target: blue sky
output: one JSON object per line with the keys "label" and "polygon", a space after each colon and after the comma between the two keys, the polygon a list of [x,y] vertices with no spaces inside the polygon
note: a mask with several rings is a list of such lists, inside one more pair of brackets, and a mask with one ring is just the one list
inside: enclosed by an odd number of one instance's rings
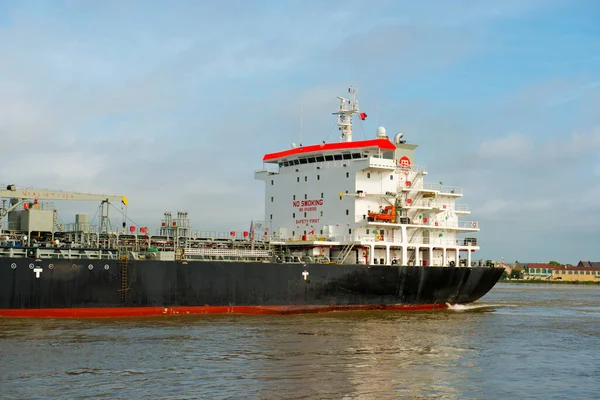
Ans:
{"label": "blue sky", "polygon": [[[138,224],[157,226],[164,210],[188,209],[196,230],[246,229],[251,219],[263,219],[263,183],[253,180],[253,171],[260,168],[263,153],[279,151],[300,140],[299,110],[303,108],[303,143],[337,140],[331,130],[337,95],[357,84],[362,108],[370,116],[355,133],[355,139],[372,137],[379,124],[391,132],[403,131],[407,139],[418,144],[418,163],[427,165],[432,180],[463,187],[474,220],[480,221],[480,257],[505,260],[574,262],[600,259],[600,4],[595,1],[341,1],[235,1],[207,2],[109,1],[98,3],[75,1],[38,1],[0,2],[0,134],[4,167],[0,182],[86,192],[125,194],[130,198],[129,216]],[[96,205],[82,204],[76,209],[94,214]],[[71,210],[75,206],[60,204],[60,209]]]}

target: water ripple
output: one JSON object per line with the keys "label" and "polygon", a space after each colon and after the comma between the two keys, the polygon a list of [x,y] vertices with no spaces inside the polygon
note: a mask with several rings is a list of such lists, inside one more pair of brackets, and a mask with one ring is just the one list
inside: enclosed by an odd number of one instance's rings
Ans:
{"label": "water ripple", "polygon": [[[562,287],[500,284],[477,304],[436,312],[346,312],[316,315],[286,316],[186,316],[171,318],[112,320],[2,320],[0,326],[0,380],[3,398],[163,398],[167,399],[228,398],[352,399],[395,398],[422,399],[594,398],[600,371],[595,355],[600,352],[600,289],[595,287],[571,289]],[[564,377],[568,369],[569,385],[565,384]]]}

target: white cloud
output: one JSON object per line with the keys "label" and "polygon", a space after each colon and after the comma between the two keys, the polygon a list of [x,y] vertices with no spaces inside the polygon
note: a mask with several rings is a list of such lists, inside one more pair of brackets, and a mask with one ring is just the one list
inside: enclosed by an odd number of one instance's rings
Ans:
{"label": "white cloud", "polygon": [[534,152],[534,144],[532,139],[525,135],[517,133],[511,133],[504,137],[494,139],[481,143],[476,153],[478,157],[487,160],[491,159],[508,160],[506,161],[516,160],[521,161],[531,157]]}
{"label": "white cloud", "polygon": [[550,164],[554,164],[554,168],[569,168],[591,155],[596,154],[600,147],[600,125],[585,132],[575,132],[566,134],[559,138],[548,138],[544,141],[534,141],[533,136],[519,133],[511,133],[501,137],[488,140],[479,144],[475,154],[481,161],[504,163],[507,168],[511,169],[514,161],[518,162],[517,168],[521,168],[523,165],[536,166],[543,165],[545,169]]}

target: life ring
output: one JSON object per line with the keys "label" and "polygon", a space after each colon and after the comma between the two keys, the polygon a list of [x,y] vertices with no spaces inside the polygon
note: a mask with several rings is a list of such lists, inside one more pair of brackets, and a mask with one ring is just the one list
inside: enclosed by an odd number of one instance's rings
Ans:
{"label": "life ring", "polygon": [[363,254],[364,257],[366,257],[368,253],[367,250],[363,250],[362,254]]}
{"label": "life ring", "polygon": [[320,250],[320,255],[324,255],[325,253],[325,248],[321,247]]}
{"label": "life ring", "polygon": [[377,239],[378,241],[382,241],[383,239],[384,238],[380,235],[377,235]]}
{"label": "life ring", "polygon": [[477,223],[476,222],[472,222],[472,227],[475,228],[477,227]]}

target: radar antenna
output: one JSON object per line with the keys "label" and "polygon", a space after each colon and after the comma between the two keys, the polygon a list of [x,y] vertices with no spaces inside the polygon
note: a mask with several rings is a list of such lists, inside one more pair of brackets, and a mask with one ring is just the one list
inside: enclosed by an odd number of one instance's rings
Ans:
{"label": "radar antenna", "polygon": [[[341,133],[340,139],[341,141],[350,142],[352,141],[352,115],[359,112],[359,104],[356,98],[357,88],[351,87],[347,90],[351,97],[351,99],[347,99],[338,95],[340,102],[339,111],[332,114],[338,116],[338,120],[337,122],[338,128]],[[360,117],[363,121],[366,117],[366,113],[360,113]]]}

